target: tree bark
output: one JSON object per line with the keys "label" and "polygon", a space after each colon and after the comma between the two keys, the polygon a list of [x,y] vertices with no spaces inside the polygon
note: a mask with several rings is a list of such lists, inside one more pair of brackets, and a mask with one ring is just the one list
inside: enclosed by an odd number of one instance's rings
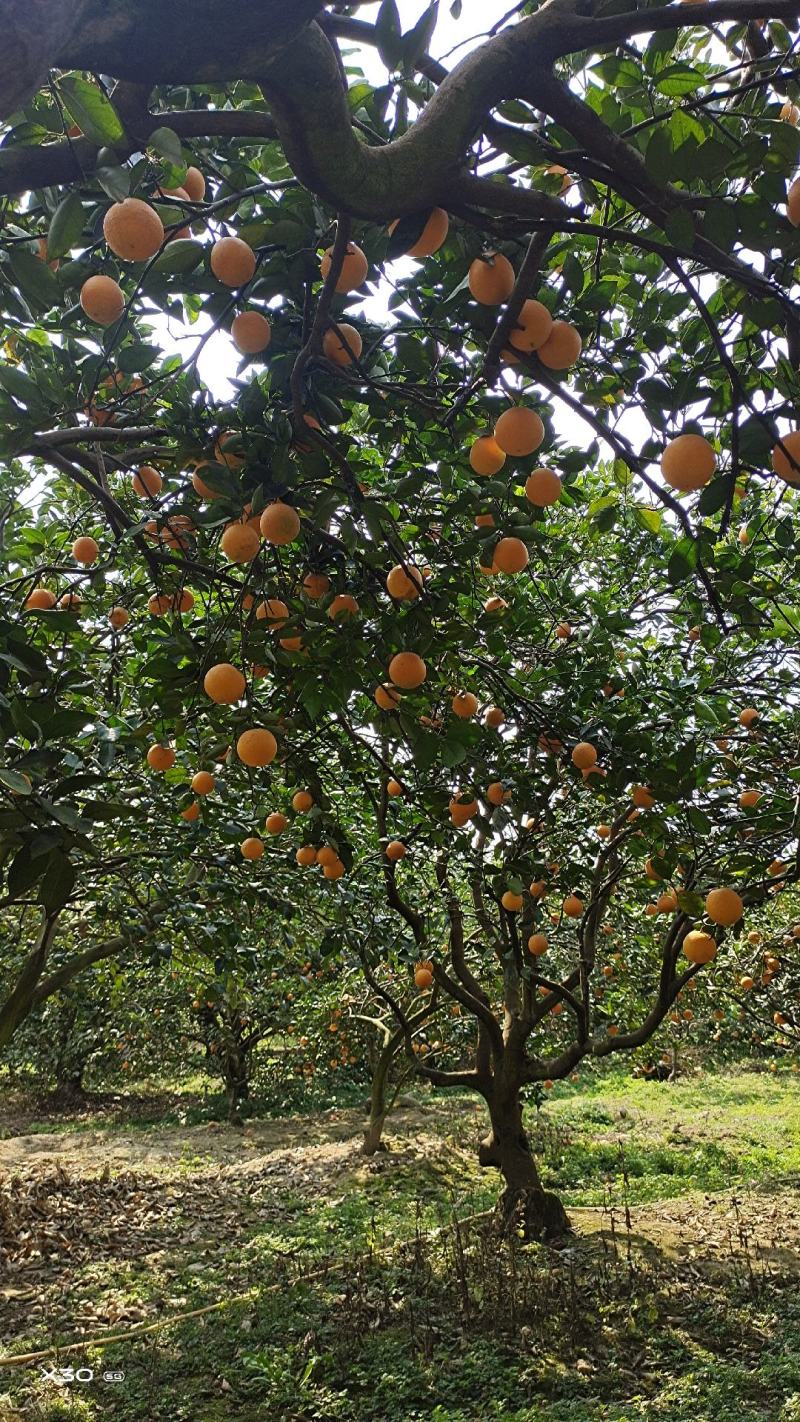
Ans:
{"label": "tree bark", "polygon": [[557,1195],[544,1190],[522,1121],[522,1108],[518,1087],[504,1087],[493,1092],[488,1101],[492,1130],[479,1147],[478,1157],[481,1165],[499,1169],[505,1182],[505,1188],[499,1203],[499,1217],[504,1230],[521,1224],[526,1238],[554,1242],[571,1233],[570,1221]]}
{"label": "tree bark", "polygon": [[385,1147],[382,1141],[382,1132],[388,1112],[386,1097],[386,1090],[389,1072],[395,1051],[395,1039],[391,1038],[382,1049],[373,1071],[370,1098],[369,1119],[365,1132],[362,1147],[362,1155],[371,1156]]}
{"label": "tree bark", "polygon": [[56,931],[58,914],[44,914],[40,933],[35,947],[26,960],[14,986],[6,1000],[0,1007],[0,1050],[8,1045],[21,1022],[28,1016],[34,1005],[36,989],[42,975]]}

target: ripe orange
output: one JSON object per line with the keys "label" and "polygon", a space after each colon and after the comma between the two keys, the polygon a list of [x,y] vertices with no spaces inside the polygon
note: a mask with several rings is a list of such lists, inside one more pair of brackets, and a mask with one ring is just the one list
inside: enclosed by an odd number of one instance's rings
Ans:
{"label": "ripe orange", "polygon": [[316,863],[317,855],[317,851],[313,846],[307,845],[298,849],[295,856],[296,862],[303,867],[307,867]]}
{"label": "ripe orange", "polygon": [[[420,259],[433,255],[443,244],[448,234],[449,226],[449,218],[447,212],[439,207],[433,207],[420,235],[405,254],[410,257]],[[394,231],[397,225],[397,221],[393,221],[389,226],[388,230],[390,234]]]}
{"label": "ripe orange", "polygon": [[187,822],[194,822],[199,818],[200,812],[200,807],[199,802],[194,801],[180,812],[180,817]]}
{"label": "ripe orange", "polygon": [[524,542],[516,537],[504,537],[498,543],[494,551],[494,566],[498,571],[511,574],[521,572],[529,564],[529,552]]}
{"label": "ripe orange", "polygon": [[529,299],[524,302],[516,323],[509,336],[511,346],[518,350],[529,354],[542,349],[552,334],[554,325],[551,313],[539,300]]}
{"label": "ripe orange", "polygon": [[251,562],[258,554],[261,544],[259,533],[251,523],[231,523],[224,529],[220,542],[221,551],[231,562],[238,563]]}
{"label": "ripe orange", "polygon": [[308,572],[303,579],[303,590],[310,599],[314,600],[318,600],[324,596],[330,587],[330,578],[324,574],[313,572]]}
{"label": "ripe orange", "polygon": [[546,507],[558,501],[562,492],[562,483],[558,473],[547,467],[540,467],[532,471],[525,484],[525,495],[529,502],[538,507]]}
{"label": "ripe orange", "polygon": [[402,796],[403,792],[403,787],[396,779],[390,779],[387,783],[386,789],[389,796],[394,797]]}
{"label": "ripe orange", "polygon": [[501,898],[502,907],[508,912],[513,913],[519,912],[523,906],[523,896],[507,889],[503,894]]}
{"label": "ripe orange", "polygon": [[[795,430],[781,436],[781,443],[784,447],[786,452],[777,444],[773,447],[772,456],[772,465],[774,472],[787,482],[793,484],[800,484],[800,430]],[[800,211],[800,186],[798,192],[798,208]]]}
{"label": "ripe orange", "polygon": [[261,515],[260,530],[263,537],[268,543],[277,546],[284,546],[294,541],[300,532],[300,519],[295,509],[281,501],[276,501],[268,506]]}
{"label": "ripe orange", "polygon": [[483,305],[496,306],[506,301],[513,290],[515,282],[514,269],[509,260],[501,253],[489,251],[472,261],[468,275],[468,284],[470,292],[474,299]]}
{"label": "ripe orange", "polygon": [[191,474],[191,482],[196,493],[202,498],[206,500],[212,500],[221,497],[221,494],[203,481],[199,471],[203,468],[210,467],[210,460],[204,463],[198,464]]}
{"label": "ripe orange", "polygon": [[244,731],[238,738],[236,744],[236,752],[239,759],[249,767],[258,768],[270,765],[277,752],[277,743],[273,734],[266,728],[256,727]]}
{"label": "ripe orange", "polygon": [[740,807],[744,809],[754,808],[759,802],[762,797],[761,792],[754,789],[744,791],[739,795],[738,802]]}
{"label": "ripe orange", "polygon": [[527,946],[530,953],[536,957],[542,956],[547,951],[548,943],[546,936],[541,933],[533,933],[528,939]]}
{"label": "ripe orange", "polygon": [[522,457],[532,454],[543,442],[545,431],[541,418],[536,411],[520,406],[507,409],[499,418],[494,427],[494,439],[505,454],[517,457]]}
{"label": "ripe orange", "polygon": [[111,626],[115,630],[120,630],[130,621],[130,615],[127,609],[122,606],[116,606],[109,611],[108,620]]}
{"label": "ripe orange", "polygon": [[739,722],[744,728],[749,730],[760,719],[760,713],[755,707],[747,707],[742,710],[739,716]]}
{"label": "ripe orange", "polygon": [[673,890],[669,890],[662,893],[656,901],[656,906],[658,913],[662,914],[674,912],[677,908],[677,898]]}
{"label": "ripe orange", "polygon": [[580,918],[584,911],[584,904],[582,899],[578,896],[574,894],[570,894],[564,900],[562,904],[562,908],[564,915],[570,918]]}
{"label": "ripe orange", "polygon": [[577,361],[581,353],[582,347],[581,337],[576,328],[567,322],[559,320],[554,322],[545,343],[536,350],[539,360],[550,369],[559,370],[566,369]]}
{"label": "ripe orange", "polygon": [[54,594],[50,591],[42,587],[34,587],[24,602],[24,608],[31,610],[50,610],[56,606],[56,599]]}
{"label": "ripe orange", "polygon": [[483,719],[486,726],[491,729],[499,729],[505,722],[505,714],[501,707],[492,706],[486,709]]}
{"label": "ripe orange", "polygon": [[276,631],[283,627],[288,620],[289,614],[288,606],[280,599],[266,599],[260,603],[256,609],[256,620],[266,620],[272,630]]}
{"label": "ripe orange", "polygon": [[217,240],[211,248],[210,263],[212,273],[224,284],[232,288],[245,286],[252,278],[256,270],[256,256],[251,247],[239,238],[228,236]]}
{"label": "ripe orange", "polygon": [[76,539],[72,546],[72,555],[76,562],[88,566],[93,564],[99,556],[99,546],[93,537],[83,536]]}
{"label": "ripe orange", "polygon": [[385,711],[395,710],[400,703],[402,699],[401,695],[395,688],[388,684],[382,684],[377,687],[374,693],[374,698],[378,706]]}
{"label": "ripe orange", "polygon": [[333,599],[328,608],[328,617],[332,620],[336,620],[341,617],[346,616],[355,616],[360,610],[358,601],[351,594],[337,594]]}
{"label": "ripe orange", "polygon": [[637,785],[633,787],[631,797],[633,805],[638,809],[647,809],[652,808],[655,804],[655,798],[648,786]]}
{"label": "ripe orange", "polygon": [[268,319],[258,311],[246,311],[238,314],[234,319],[231,326],[231,336],[238,351],[243,354],[256,354],[266,349],[270,344],[272,332]]}
{"label": "ripe orange", "polygon": [[389,677],[394,684],[404,690],[414,690],[423,684],[427,677],[427,668],[423,659],[413,652],[401,652],[392,657],[388,669]]}
{"label": "ripe orange", "polygon": [[154,497],[161,491],[163,481],[160,473],[154,468],[150,466],[142,466],[132,477],[131,483],[134,494],[139,498]]}
{"label": "ripe orange", "polygon": [[387,859],[391,862],[396,862],[405,857],[407,850],[405,845],[402,841],[396,840],[392,840],[386,845],[385,852]]}
{"label": "ripe orange", "polygon": [[470,464],[474,472],[480,476],[491,476],[497,473],[505,465],[506,456],[493,436],[484,435],[476,438],[470,449],[469,458]]}
{"label": "ripe orange", "polygon": [[505,789],[502,781],[493,781],[488,784],[486,792],[486,798],[489,803],[495,806],[499,806],[511,799],[510,792]]}
{"label": "ripe orange", "polygon": [[259,860],[263,856],[264,850],[264,846],[263,841],[259,838],[251,836],[242,841],[240,845],[240,851],[244,859],[251,861]]}
{"label": "ripe orange", "polygon": [[57,606],[60,609],[75,613],[79,612],[82,605],[82,600],[78,594],[74,592],[66,592],[59,598]]}
{"label": "ripe orange", "polygon": [[715,451],[707,439],[694,433],[686,433],[675,438],[667,444],[661,458],[661,469],[666,483],[682,492],[692,492],[705,486],[713,476],[717,463]]}
{"label": "ripe orange", "polygon": [[572,629],[570,624],[566,622],[560,622],[556,627],[555,632],[555,636],[561,640],[565,640],[571,637],[572,633]]}
{"label": "ripe orange", "polygon": [[151,746],[148,750],[146,759],[149,766],[154,770],[161,772],[168,770],[174,765],[176,757],[175,751],[171,748],[158,743]]}
{"label": "ripe orange", "polygon": [[209,698],[217,704],[233,704],[244,696],[246,685],[245,678],[241,671],[230,663],[221,663],[213,666],[206,672],[203,683],[204,689]]}
{"label": "ripe orange", "polygon": [[91,321],[104,326],[120,320],[125,308],[125,296],[118,283],[108,276],[98,274],[88,278],[81,287],[80,296],[80,304],[86,315]]}
{"label": "ripe orange", "polygon": [[164,240],[164,226],[156,211],[141,199],[129,197],[112,205],[105,214],[103,225],[104,237],[111,250],[122,259],[137,262],[147,261],[158,252]]}
{"label": "ripe orange", "polygon": [[295,792],[292,798],[292,807],[296,812],[301,813],[310,810],[315,802],[310,792],[303,790]]}
{"label": "ripe orange", "polygon": [[202,796],[212,792],[215,786],[215,777],[210,773],[206,771],[199,771],[192,777],[191,784],[191,789],[197,795]]}
{"label": "ripe orange", "polygon": [[532,898],[537,899],[543,896],[545,889],[544,881],[536,880],[529,885],[529,892]]}
{"label": "ripe orange", "polygon": [[580,742],[576,744],[571,753],[571,759],[576,768],[583,770],[594,766],[598,758],[596,749],[591,743],[585,742]]}
{"label": "ripe orange", "polygon": [[268,815],[265,823],[265,827],[268,833],[275,835],[279,834],[287,828],[288,824],[288,820],[286,816],[279,812],[273,812]]}
{"label": "ripe orange", "polygon": [[483,607],[485,613],[492,615],[500,615],[509,608],[506,600],[498,596],[494,596],[485,600]]}
{"label": "ripe orange", "polygon": [[322,344],[322,348],[324,356],[338,366],[344,367],[359,359],[363,348],[362,337],[356,328],[347,323],[340,323],[326,330]]}
{"label": "ripe orange", "polygon": [[474,799],[465,802],[454,796],[448,804],[452,822],[459,827],[463,827],[478,811],[478,802]]}
{"label": "ripe orange", "polygon": [[596,831],[599,837],[604,840],[609,838],[611,833],[611,826],[603,823],[596,826]]}
{"label": "ripe orange", "polygon": [[203,199],[206,191],[206,180],[201,171],[196,166],[189,166],[182,180],[182,186],[189,200],[200,203]]}
{"label": "ripe orange", "polygon": [[423,585],[423,575],[416,566],[409,563],[405,568],[401,565],[395,565],[388,573],[386,579],[386,588],[389,595],[398,600],[413,600],[417,598]]}
{"label": "ripe orange", "polygon": [[341,860],[337,858],[334,862],[327,864],[323,867],[323,875],[325,879],[335,881],[341,878],[345,872],[345,867]]}
{"label": "ripe orange", "polygon": [[478,699],[473,693],[463,691],[455,694],[451,701],[451,708],[456,717],[460,719],[471,719],[476,713],[478,709]]}
{"label": "ripe orange", "polygon": [[710,890],[706,897],[705,906],[707,915],[714,923],[728,927],[732,926],[741,919],[744,909],[743,901],[738,893],[728,888],[718,888]]}
{"label": "ripe orange", "polygon": [[[364,253],[356,244],[351,242],[347,247],[341,271],[335,285],[335,291],[340,294],[354,290],[362,286],[368,274],[368,262]],[[320,270],[322,278],[326,279],[330,270],[333,248],[329,247],[324,253],[320,262]]]}
{"label": "ripe orange", "polygon": [[709,963],[717,956],[717,944],[711,935],[701,930],[692,930],[684,938],[682,948],[685,956],[692,964],[701,965]]}

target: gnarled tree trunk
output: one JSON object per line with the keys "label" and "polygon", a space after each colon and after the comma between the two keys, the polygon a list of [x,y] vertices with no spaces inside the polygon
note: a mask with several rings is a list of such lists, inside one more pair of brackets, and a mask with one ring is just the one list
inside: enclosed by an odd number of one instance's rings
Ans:
{"label": "gnarled tree trunk", "polygon": [[522,1122],[522,1107],[519,1088],[505,1086],[496,1088],[487,1100],[492,1130],[479,1147],[479,1161],[481,1165],[499,1169],[506,1184],[500,1202],[500,1216],[505,1228],[513,1221],[522,1223],[526,1238],[554,1241],[571,1232],[570,1222],[563,1206],[555,1194],[545,1191]]}

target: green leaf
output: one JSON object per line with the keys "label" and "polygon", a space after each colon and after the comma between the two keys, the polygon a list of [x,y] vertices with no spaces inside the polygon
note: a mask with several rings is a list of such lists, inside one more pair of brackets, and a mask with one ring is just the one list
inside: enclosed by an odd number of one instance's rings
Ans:
{"label": "green leaf", "polygon": [[402,57],[401,23],[396,0],[382,0],[375,23],[375,33],[377,46],[380,57],[387,69],[392,70],[396,69]]}
{"label": "green leaf", "polygon": [[656,87],[660,92],[669,97],[680,97],[687,94],[696,92],[699,86],[704,82],[703,77],[699,72],[688,65],[681,63],[676,63],[662,70],[656,80]]}
{"label": "green leaf", "polygon": [[42,309],[48,309],[61,303],[62,295],[58,280],[47,264],[31,252],[20,246],[13,249],[9,259],[11,269],[25,299]]}
{"label": "green leaf", "polygon": [[411,71],[415,68],[418,60],[427,50],[435,29],[438,17],[438,6],[439,0],[432,0],[432,2],[411,30],[403,36],[402,45],[402,57],[403,65],[406,70]]}
{"label": "green leaf", "polygon": [[187,273],[197,267],[203,256],[204,249],[201,243],[193,239],[174,239],[166,247],[152,265],[151,272],[161,275],[171,275]]}
{"label": "green leaf", "polygon": [[55,260],[66,254],[75,245],[82,234],[84,225],[84,210],[79,195],[73,191],[62,200],[56,209],[51,220],[47,237],[47,252],[48,260]]}
{"label": "green leaf", "polygon": [[106,194],[114,201],[122,201],[130,194],[131,174],[129,169],[115,166],[98,167],[94,175],[97,182]]}
{"label": "green leaf", "polygon": [[31,784],[24,774],[14,770],[0,767],[0,784],[13,793],[20,795],[28,796],[33,793]]}
{"label": "green leaf", "polygon": [[53,912],[63,907],[69,898],[75,883],[75,871],[69,859],[62,851],[57,849],[51,853],[39,891],[39,901],[46,910]]}
{"label": "green leaf", "polygon": [[662,515],[660,510],[654,509],[646,506],[636,505],[634,509],[634,516],[642,528],[653,534],[658,534],[662,526]]}
{"label": "green leaf", "polygon": [[679,249],[691,249],[694,243],[695,231],[694,223],[691,213],[686,209],[676,209],[668,214],[665,224],[665,231],[671,243]]}
{"label": "green leaf", "polygon": [[61,99],[70,116],[88,139],[99,145],[112,145],[124,138],[124,129],[113,105],[97,84],[75,74],[68,74],[59,79],[58,88]]}
{"label": "green leaf", "polygon": [[182,168],[184,164],[181,140],[176,132],[167,126],[163,126],[154,130],[147,139],[147,148],[152,148],[176,168]]}
{"label": "green leaf", "polygon": [[39,393],[36,383],[22,370],[18,367],[0,363],[0,386],[25,404],[39,402]]}

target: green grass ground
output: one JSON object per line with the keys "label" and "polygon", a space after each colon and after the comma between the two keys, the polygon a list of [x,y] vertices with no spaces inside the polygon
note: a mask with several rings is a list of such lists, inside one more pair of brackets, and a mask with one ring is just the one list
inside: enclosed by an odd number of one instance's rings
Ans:
{"label": "green grass ground", "polygon": [[[159,1324],[145,1336],[47,1359],[45,1366],[94,1368],[96,1376],[57,1387],[41,1378],[38,1363],[0,1370],[0,1422],[21,1417],[51,1422],[263,1422],[593,1422],[800,1422],[800,1077],[756,1071],[689,1078],[672,1087],[613,1073],[553,1092],[539,1118],[529,1118],[548,1181],[572,1206],[577,1233],[573,1247],[557,1253],[498,1236],[490,1220],[450,1227],[493,1203],[498,1181],[474,1165],[474,1143],[484,1121],[472,1102],[428,1097],[390,1122],[387,1135],[396,1149],[368,1164],[357,1155],[358,1112],[341,1110],[284,1122],[254,1120],[243,1132],[205,1125],[127,1124],[121,1111],[111,1126],[42,1134],[30,1119],[28,1137],[0,1140],[0,1170],[6,1169],[0,1235],[9,1249],[7,1277],[0,1294],[0,1329],[5,1355]],[[168,1320],[213,1302],[223,1306],[194,1319]],[[124,1382],[103,1381],[103,1372],[124,1371]]]}

